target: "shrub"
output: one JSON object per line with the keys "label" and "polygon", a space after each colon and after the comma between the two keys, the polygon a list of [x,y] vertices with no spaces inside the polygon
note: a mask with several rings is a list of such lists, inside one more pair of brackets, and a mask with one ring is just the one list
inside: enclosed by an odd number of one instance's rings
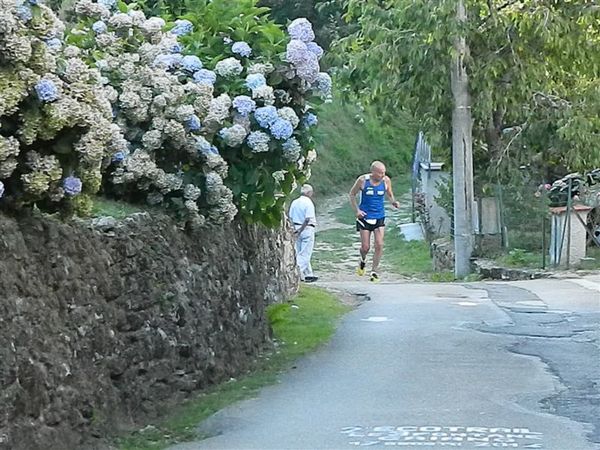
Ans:
{"label": "shrub", "polygon": [[80,49],[63,44],[64,26],[50,9],[35,2],[17,3],[7,0],[0,0],[0,167],[0,207],[16,209],[34,205],[49,211],[87,212],[91,206],[89,196],[97,192],[101,184],[103,166],[109,154],[123,149],[126,144],[118,127],[112,123],[111,105],[101,89],[99,71],[89,67],[80,57]]}
{"label": "shrub", "polygon": [[290,33],[307,41],[291,39],[284,54],[286,36],[278,27],[264,17],[266,10],[255,7],[255,1],[244,1],[245,14],[237,14],[233,24],[224,20],[233,7],[223,0],[215,0],[201,9],[189,8],[194,12],[167,24],[162,18],[148,17],[134,5],[119,4],[115,11],[89,0],[81,0],[75,8],[81,19],[66,38],[69,44],[82,48],[88,64],[98,67],[102,75],[105,96],[111,101],[116,122],[129,142],[128,150],[113,152],[104,188],[113,195],[133,201],[144,199],[152,204],[164,204],[193,224],[201,224],[207,216],[213,223],[232,220],[238,208],[247,220],[273,225],[280,223],[284,199],[296,185],[310,176],[309,166],[315,156],[310,129],[313,116],[307,99],[316,95],[323,97],[330,95],[331,79],[319,70],[318,56],[310,40],[311,26],[306,20],[298,20],[290,25]]}

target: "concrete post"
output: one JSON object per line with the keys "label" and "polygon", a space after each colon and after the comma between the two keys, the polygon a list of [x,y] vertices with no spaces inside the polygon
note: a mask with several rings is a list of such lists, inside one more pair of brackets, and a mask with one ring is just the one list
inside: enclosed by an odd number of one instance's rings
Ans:
{"label": "concrete post", "polygon": [[[577,217],[578,215],[582,222],[587,224],[587,217],[592,208],[584,205],[574,205],[570,213],[570,235],[568,224],[567,207],[556,207],[550,209],[551,215],[550,260],[551,264],[563,267],[567,266],[567,254],[569,258],[568,264],[573,265],[579,263],[586,255],[586,250],[587,236],[586,229]],[[562,240],[564,234],[564,242]]]}

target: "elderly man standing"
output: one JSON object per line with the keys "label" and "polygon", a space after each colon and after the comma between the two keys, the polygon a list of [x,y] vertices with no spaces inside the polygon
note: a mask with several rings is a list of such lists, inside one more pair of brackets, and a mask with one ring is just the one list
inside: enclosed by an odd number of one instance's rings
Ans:
{"label": "elderly man standing", "polygon": [[291,203],[288,215],[294,227],[296,238],[296,245],[297,263],[300,269],[300,276],[302,281],[309,282],[313,282],[319,278],[314,276],[311,265],[311,259],[314,245],[316,226],[316,220],[315,207],[312,198],[314,191],[311,185],[306,184],[301,187],[301,196]]}

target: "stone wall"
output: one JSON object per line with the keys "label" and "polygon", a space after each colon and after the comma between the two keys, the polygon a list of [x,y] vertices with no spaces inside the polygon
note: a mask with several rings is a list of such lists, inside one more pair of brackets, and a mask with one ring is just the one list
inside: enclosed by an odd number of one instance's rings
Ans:
{"label": "stone wall", "polygon": [[439,272],[443,271],[454,270],[454,242],[449,238],[440,238],[433,241],[430,248],[431,252],[434,271]]}
{"label": "stone wall", "polygon": [[106,447],[101,440],[93,440],[112,431],[136,426],[136,420],[152,418],[166,402],[183,398],[186,394],[241,373],[269,342],[269,329],[265,314],[266,304],[286,298],[297,289],[293,247],[289,234],[236,223],[191,234],[180,231],[169,218],[140,215],[118,222],[104,219],[94,224],[82,222],[66,224],[50,218],[11,218],[0,215],[0,450],[68,450]]}

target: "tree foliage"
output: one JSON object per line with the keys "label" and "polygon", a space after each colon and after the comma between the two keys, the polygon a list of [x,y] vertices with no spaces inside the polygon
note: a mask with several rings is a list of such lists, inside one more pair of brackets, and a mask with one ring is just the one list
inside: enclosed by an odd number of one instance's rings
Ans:
{"label": "tree foliage", "polygon": [[343,50],[347,61],[341,73],[345,81],[388,115],[405,109],[416,117],[437,145],[449,148],[452,100],[449,73],[453,40],[458,32],[464,34],[470,47],[468,66],[471,84],[474,144],[476,171],[483,169],[497,176],[524,164],[568,170],[581,170],[600,163],[599,141],[600,131],[599,109],[600,69],[600,8],[591,0],[471,0],[467,1],[468,21],[465,29],[459,31],[455,19],[455,2],[446,0],[349,0],[347,19],[358,22],[360,30],[338,44],[338,50]]}

